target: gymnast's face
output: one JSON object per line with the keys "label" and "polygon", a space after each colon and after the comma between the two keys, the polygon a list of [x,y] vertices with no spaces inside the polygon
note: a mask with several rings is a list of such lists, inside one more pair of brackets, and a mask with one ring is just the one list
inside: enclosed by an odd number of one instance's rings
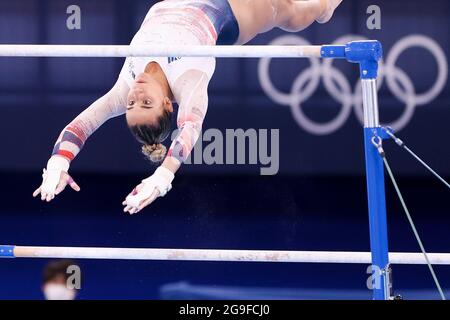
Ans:
{"label": "gymnast's face", "polygon": [[136,77],[134,85],[130,89],[127,99],[127,105],[126,118],[129,126],[153,123],[161,116],[164,110],[171,112],[173,112],[173,107],[170,99],[165,95],[161,84],[150,75],[145,73],[142,73]]}

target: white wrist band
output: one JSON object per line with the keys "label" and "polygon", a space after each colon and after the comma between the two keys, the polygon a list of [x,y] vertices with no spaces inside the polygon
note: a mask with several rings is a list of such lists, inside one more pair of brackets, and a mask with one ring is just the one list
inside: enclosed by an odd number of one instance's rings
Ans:
{"label": "white wrist band", "polygon": [[126,200],[127,204],[128,205],[136,208],[139,207],[140,203],[151,196],[155,189],[159,191],[159,197],[163,197],[170,191],[172,187],[171,183],[174,178],[174,174],[169,170],[163,167],[159,167],[152,176],[146,179],[142,180],[143,186],[141,190],[136,194],[128,196]]}
{"label": "white wrist band", "polygon": [[58,170],[66,172],[68,172],[70,166],[70,162],[65,158],[60,156],[52,156],[49,160],[47,164],[47,170]]}
{"label": "white wrist band", "polygon": [[162,166],[158,167],[152,176],[146,179],[142,180],[143,184],[144,183],[153,177],[157,177],[162,179],[169,184],[173,181],[175,176],[174,175],[170,170]]}
{"label": "white wrist band", "polygon": [[54,194],[59,183],[61,176],[62,171],[67,173],[69,168],[70,164],[68,160],[62,157],[58,156],[52,156],[49,160],[47,164],[46,177],[42,186],[42,192],[50,194]]}
{"label": "white wrist band", "polygon": [[154,184],[160,193],[160,197],[163,197],[171,190],[172,186],[171,184],[174,178],[174,174],[169,170],[163,166],[159,166],[161,167],[158,167],[154,174],[150,177],[141,181],[145,184],[143,185],[150,185]]}

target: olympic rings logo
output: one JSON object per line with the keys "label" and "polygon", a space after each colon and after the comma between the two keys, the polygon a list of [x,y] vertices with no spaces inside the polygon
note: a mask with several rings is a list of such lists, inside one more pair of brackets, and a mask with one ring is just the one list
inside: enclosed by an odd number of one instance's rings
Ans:
{"label": "olympic rings logo", "polygon": [[[272,57],[260,59],[258,70],[259,79],[265,93],[275,102],[281,105],[290,106],[293,115],[298,124],[309,133],[317,135],[325,135],[333,133],[342,127],[348,119],[353,108],[358,119],[362,124],[364,118],[363,113],[361,83],[360,79],[353,88],[343,72],[333,66],[333,60],[326,59],[310,58],[310,67],[302,71],[294,81],[290,93],[285,93],[276,88],[271,79],[269,70]],[[448,76],[448,63],[444,52],[437,42],[427,36],[415,34],[403,38],[394,45],[387,56],[386,60],[380,62],[380,71],[378,81],[378,87],[385,83],[394,96],[406,106],[402,114],[395,122],[385,124],[398,131],[407,126],[414,114],[416,107],[426,105],[433,101],[442,91],[446,84]],[[406,72],[395,65],[403,52],[413,47],[420,47],[430,52],[436,61],[438,68],[438,74],[435,82],[428,91],[418,94],[412,81]],[[302,108],[302,104],[310,98],[319,87],[321,79],[325,88],[332,98],[341,104],[341,108],[337,116],[329,122],[323,123],[316,122],[307,117]],[[284,35],[269,43],[273,45],[311,45],[307,40],[295,35]],[[341,44],[351,41],[366,39],[362,36],[349,35],[338,38],[333,44]]]}

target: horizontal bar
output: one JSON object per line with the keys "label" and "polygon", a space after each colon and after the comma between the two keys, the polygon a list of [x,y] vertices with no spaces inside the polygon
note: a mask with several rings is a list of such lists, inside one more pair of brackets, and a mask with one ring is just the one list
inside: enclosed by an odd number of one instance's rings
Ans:
{"label": "horizontal bar", "polygon": [[[371,264],[371,256],[370,252],[346,252],[324,251],[274,251],[252,250],[220,250],[198,249],[153,249],[109,248],[75,247],[41,247],[19,246],[0,246],[0,257],[31,258],[55,258],[88,259],[133,260],[166,260],[189,261],[211,261],[234,262],[273,262],[296,263],[332,263]],[[390,253],[389,257],[392,264],[427,264],[421,253]],[[429,258],[432,264],[441,265],[450,265],[450,253],[429,253]]]}
{"label": "horizontal bar", "polygon": [[175,46],[171,45],[163,46],[135,45],[137,46],[111,45],[24,45],[4,44],[0,46],[0,56],[17,57],[146,57],[150,56],[159,57],[167,57],[171,56],[180,57],[223,57],[259,58],[266,57],[291,58],[298,58],[321,57],[321,52],[322,46],[279,46],[259,45],[237,46],[203,46],[197,45]]}

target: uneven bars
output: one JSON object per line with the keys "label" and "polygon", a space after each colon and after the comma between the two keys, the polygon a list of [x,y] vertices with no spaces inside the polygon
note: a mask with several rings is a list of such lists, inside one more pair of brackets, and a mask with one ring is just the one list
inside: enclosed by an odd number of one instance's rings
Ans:
{"label": "uneven bars", "polygon": [[[272,262],[295,263],[328,263],[371,264],[371,252],[346,252],[324,251],[276,251],[254,250],[220,250],[198,249],[159,249],[115,248],[73,247],[43,247],[21,246],[0,246],[0,258],[60,258],[85,259],[130,260],[164,260],[187,261],[211,261],[234,262]],[[391,264],[427,264],[422,253],[390,253],[389,256]],[[429,258],[432,264],[441,265],[450,265],[450,253],[429,253]]]}
{"label": "uneven bars", "polygon": [[331,51],[337,55],[333,58],[345,58],[344,46],[295,46],[291,45],[281,46],[255,45],[239,46],[215,46],[185,45],[181,46],[167,45],[160,45],[156,46],[146,45],[135,45],[131,46],[117,45],[30,45],[0,44],[0,56],[7,57],[146,57],[150,56],[165,57],[175,56],[178,57],[219,57],[224,58],[228,57],[243,58],[259,58],[266,57],[291,58],[332,57],[327,55]]}

